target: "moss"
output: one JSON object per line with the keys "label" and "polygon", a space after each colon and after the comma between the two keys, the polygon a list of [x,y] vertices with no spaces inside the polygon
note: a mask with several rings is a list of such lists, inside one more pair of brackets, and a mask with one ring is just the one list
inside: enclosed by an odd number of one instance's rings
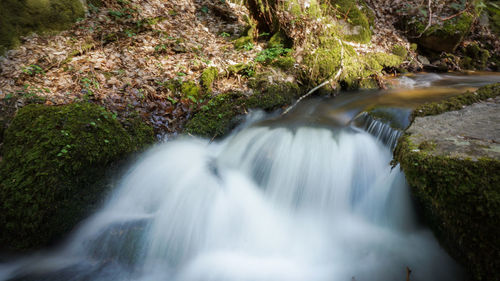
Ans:
{"label": "moss", "polygon": [[224,135],[237,124],[233,119],[238,115],[243,113],[243,109],[242,105],[245,97],[242,94],[234,92],[229,93],[221,94],[211,99],[206,105],[202,106],[200,111],[195,114],[187,123],[185,129],[186,132],[198,136],[211,138]]}
{"label": "moss", "polygon": [[241,120],[236,117],[246,113],[248,109],[256,108],[271,111],[290,104],[299,96],[301,92],[297,84],[289,82],[280,82],[270,83],[266,77],[270,74],[262,73],[249,81],[249,86],[255,91],[250,97],[237,92],[232,92],[221,94],[213,98],[207,103],[187,122],[185,132],[195,135],[209,138],[218,137],[222,137],[238,124]]}
{"label": "moss", "polygon": [[464,54],[465,56],[461,59],[460,64],[461,68],[463,69],[480,70],[484,70],[487,66],[488,60],[490,57],[489,51],[480,47],[479,44],[474,42],[470,44],[465,47]]}
{"label": "moss", "polygon": [[305,78],[313,83],[311,84],[319,84],[327,79],[334,77],[336,73],[341,67],[341,51],[342,47],[336,37],[326,35],[318,38],[317,47],[309,52],[306,52],[303,63],[307,68],[308,73],[306,74],[307,78]]}
{"label": "moss", "polygon": [[38,33],[45,33],[67,29],[79,18],[83,18],[85,14],[84,8],[82,4],[79,0],[4,0],[0,2],[0,54],[9,49],[14,48],[20,44],[19,38],[33,32]]}
{"label": "moss", "polygon": [[401,57],[391,54],[379,53],[369,54],[359,57],[354,54],[352,54],[353,50],[349,50],[350,54],[346,57],[344,64],[344,71],[345,73],[343,79],[344,88],[348,89],[367,88],[378,88],[378,83],[372,78],[381,74],[384,68],[398,67],[402,62]]}
{"label": "moss", "polygon": [[257,31],[256,27],[257,27],[256,23],[249,19],[249,23],[245,29],[242,36],[239,38],[233,41],[234,48],[238,50],[243,49],[244,47],[254,43],[255,33],[256,35]]}
{"label": "moss", "polygon": [[241,63],[237,64],[231,65],[226,69],[226,74],[229,75],[233,75],[237,74],[248,77],[253,77],[255,74],[255,67],[253,63],[243,64],[245,63]]}
{"label": "moss", "polygon": [[218,75],[218,69],[215,67],[209,67],[203,70],[201,77],[201,84],[205,93],[210,94],[212,93],[212,86]]}
{"label": "moss", "polygon": [[272,64],[272,65],[280,68],[284,70],[288,70],[294,67],[296,61],[292,56],[288,55],[286,56],[280,57],[273,61]]}
{"label": "moss", "polygon": [[[498,223],[500,219],[500,170],[500,161],[488,158],[481,158],[477,160],[456,158],[434,152],[435,144],[430,141],[425,141],[417,145],[412,142],[412,136],[406,133],[399,141],[394,153],[394,158],[401,166],[412,189],[412,193],[418,201],[426,219],[442,244],[448,252],[464,265],[473,276],[473,280],[500,280],[500,274],[498,270],[500,266],[500,241],[498,237],[500,230]],[[411,122],[414,118],[430,115],[435,115],[454,110],[458,110],[465,106],[500,95],[500,83],[483,86],[474,93],[469,92],[440,102],[423,105],[416,109],[411,116]]]}
{"label": "moss", "polygon": [[270,48],[281,48],[286,47],[288,48],[292,46],[294,44],[293,43],[290,38],[288,38],[284,32],[280,30],[274,34],[273,35],[268,42],[267,47]]}
{"label": "moss", "polygon": [[299,97],[301,92],[300,89],[296,83],[288,82],[270,82],[268,78],[269,73],[262,73],[253,78],[248,81],[248,86],[254,90],[254,94],[247,99],[245,103],[247,108],[257,108],[267,110],[267,111],[274,110],[280,107],[291,104],[295,99]]}
{"label": "moss", "polygon": [[129,153],[136,151],[153,141],[153,130],[138,120],[130,120],[123,126],[101,107],[86,102],[61,106],[28,105],[19,110],[6,132],[3,149],[4,158],[0,165],[0,197],[2,201],[0,208],[0,244],[12,249],[30,249],[45,246],[69,231],[96,205],[106,187],[105,182],[106,171],[115,163]]}
{"label": "moss", "polygon": [[96,7],[103,7],[104,5],[103,1],[101,0],[87,0],[87,3],[92,5]]}
{"label": "moss", "polygon": [[486,7],[488,14],[491,29],[495,34],[500,35],[500,1],[489,1],[486,3]]}
{"label": "moss", "polygon": [[450,111],[462,109],[464,106],[479,102],[500,95],[500,83],[496,83],[482,87],[475,92],[467,92],[458,96],[453,97],[437,102],[429,103],[422,105],[418,107],[412,112],[411,119],[412,120],[417,117],[421,117],[431,115],[435,115]]}
{"label": "moss", "polygon": [[186,81],[181,83],[181,89],[180,89],[182,96],[191,99],[198,99],[200,96],[200,87],[193,81]]}
{"label": "moss", "polygon": [[331,0],[331,4],[336,8],[339,14],[340,18],[346,18],[349,25],[354,26],[348,30],[344,30],[345,38],[346,40],[358,42],[362,43],[366,43],[370,42],[371,38],[370,22],[368,18],[358,7],[358,1],[352,0]]}
{"label": "moss", "polygon": [[396,55],[404,59],[407,57],[408,53],[408,52],[404,46],[399,44],[397,44],[392,47],[392,54]]}
{"label": "moss", "polygon": [[471,272],[475,280],[500,280],[500,254],[500,241],[497,236],[500,232],[500,227],[498,223],[500,219],[500,184],[500,162],[492,159],[480,159],[476,161],[465,159],[460,159],[444,156],[437,156],[430,153],[433,149],[433,145],[426,145],[417,147],[412,143],[410,135],[406,135],[401,138],[395,151],[395,158],[400,164],[412,189],[412,193],[419,203],[429,224],[444,247]]}
{"label": "moss", "polygon": [[427,18],[424,17],[412,16],[401,17],[396,25],[407,33],[411,39],[425,50],[433,52],[454,52],[458,45],[463,41],[464,37],[468,34],[472,27],[473,23],[479,14],[472,12],[465,12],[457,16],[446,21],[431,25],[427,30]]}

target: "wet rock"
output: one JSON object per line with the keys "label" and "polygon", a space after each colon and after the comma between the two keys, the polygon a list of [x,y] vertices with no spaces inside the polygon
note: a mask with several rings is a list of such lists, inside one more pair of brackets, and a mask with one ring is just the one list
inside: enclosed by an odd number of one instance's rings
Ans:
{"label": "wet rock", "polygon": [[[446,250],[465,266],[471,274],[474,280],[499,280],[500,274],[497,269],[500,268],[500,241],[498,237],[500,230],[498,223],[500,219],[500,85],[482,87],[476,94],[466,94],[465,98],[455,97],[453,101],[448,101],[417,109],[417,116],[400,141],[395,151],[395,157],[405,172],[413,194],[419,203],[425,218]],[[475,96],[482,97],[483,101],[466,106],[467,102]],[[440,115],[428,115],[432,112]],[[443,112],[449,109],[456,111]]]}

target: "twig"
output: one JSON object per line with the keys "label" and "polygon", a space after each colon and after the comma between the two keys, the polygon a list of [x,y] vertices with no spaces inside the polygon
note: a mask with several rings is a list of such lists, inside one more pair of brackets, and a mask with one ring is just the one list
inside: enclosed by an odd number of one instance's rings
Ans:
{"label": "twig", "polygon": [[412,270],[408,267],[406,267],[406,281],[410,281],[410,277]]}
{"label": "twig", "polygon": [[304,99],[306,98],[319,89],[332,81],[337,81],[341,74],[343,70],[343,61],[344,51],[343,44],[341,40],[337,38],[340,44],[341,48],[341,52],[340,67],[338,71],[334,77],[328,79],[308,92],[304,95],[299,98],[293,105],[289,107],[281,114],[282,116],[286,114],[291,110],[296,107],[296,105]]}
{"label": "twig", "polygon": [[416,37],[414,38],[418,38],[420,37],[424,34],[431,25],[432,23],[432,10],[431,8],[432,0],[428,0],[428,12],[429,16],[428,23],[427,25],[421,33]]}
{"label": "twig", "polygon": [[446,21],[456,17],[460,15],[469,9],[468,7],[463,10],[453,15],[449,16],[445,18],[440,18],[441,21]]}

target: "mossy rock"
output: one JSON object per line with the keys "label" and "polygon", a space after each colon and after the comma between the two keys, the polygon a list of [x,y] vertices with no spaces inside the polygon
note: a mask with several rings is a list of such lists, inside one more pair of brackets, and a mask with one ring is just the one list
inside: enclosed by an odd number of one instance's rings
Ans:
{"label": "mossy rock", "polygon": [[19,110],[6,131],[3,148],[3,159],[0,163],[0,196],[2,203],[0,207],[0,245],[4,248],[17,250],[34,249],[45,246],[60,238],[70,230],[99,203],[106,188],[106,173],[112,165],[123,159],[130,153],[139,150],[153,141],[153,130],[139,120],[129,120],[122,125],[112,115],[101,107],[90,103],[77,103],[61,106],[28,105]]}
{"label": "mossy rock", "polygon": [[495,34],[500,35],[500,1],[487,1],[486,4],[486,8],[488,13],[489,21],[491,29]]}
{"label": "mossy rock", "polygon": [[184,131],[193,135],[210,138],[223,136],[238,123],[234,120],[236,116],[243,114],[244,110],[243,106],[245,98],[245,96],[237,92],[230,92],[228,93],[220,94],[213,98],[196,113],[187,123]]}
{"label": "mossy rock", "polygon": [[[418,203],[424,217],[445,249],[467,269],[474,280],[500,280],[500,252],[499,227],[500,215],[500,147],[498,143],[497,122],[493,121],[498,111],[500,84],[484,86],[475,93],[468,93],[437,103],[422,106],[415,111],[412,118],[412,124],[399,142],[394,153],[394,157],[404,171],[412,192]],[[489,103],[476,103],[483,100],[489,100]],[[454,122],[454,126],[445,125]]]}
{"label": "mossy rock", "polygon": [[465,47],[463,51],[465,56],[460,60],[460,65],[462,69],[477,70],[482,70],[486,69],[490,55],[489,51],[480,47],[478,43],[471,43]]}
{"label": "mossy rock", "polygon": [[455,158],[444,156],[434,156],[428,152],[433,149],[433,145],[416,145],[412,143],[411,136],[406,135],[400,139],[396,149],[395,156],[404,171],[413,195],[418,201],[427,221],[446,250],[467,268],[473,275],[475,280],[500,280],[500,258],[499,251],[500,245],[498,237],[500,230],[498,223],[500,219],[500,161],[486,158],[477,160]]}
{"label": "mossy rock", "polygon": [[420,117],[439,114],[450,111],[462,109],[465,106],[492,98],[497,97],[500,93],[500,83],[496,83],[482,87],[475,92],[467,92],[463,94],[445,99],[441,101],[431,103],[427,103],[422,105],[418,107],[412,112],[411,116],[411,120],[415,119],[416,117]]}
{"label": "mossy rock", "polygon": [[427,23],[426,17],[410,16],[401,17],[401,18],[396,25],[408,34],[408,38],[416,43],[425,50],[432,52],[446,52],[453,53],[464,38],[470,31],[474,22],[479,14],[471,12],[465,12],[458,16],[448,20],[431,25],[428,29],[426,29]]}
{"label": "mossy rock", "polygon": [[80,0],[2,0],[0,3],[0,55],[10,49],[17,47],[20,43],[20,37],[33,33],[48,33],[68,29],[77,19],[85,17],[85,10]]}
{"label": "mossy rock", "polygon": [[391,51],[392,53],[393,54],[398,56],[405,60],[406,56],[407,58],[408,52],[404,46],[399,44],[397,44],[393,46]]}
{"label": "mossy rock", "polygon": [[250,109],[262,109],[268,111],[275,110],[286,105],[290,105],[294,100],[298,98],[301,92],[297,84],[290,82],[279,82],[271,83],[266,79],[267,74],[263,73],[258,75],[249,81],[249,86],[255,91],[250,97],[238,92],[232,92],[220,94],[213,98],[198,111],[186,124],[185,132],[198,136],[210,138],[221,137],[228,133],[232,129],[242,120],[237,117],[244,114]]}
{"label": "mossy rock", "polygon": [[[371,41],[370,19],[359,7],[364,7],[364,11],[370,10],[363,1],[347,0],[331,0],[331,5],[336,8],[339,18],[347,18],[347,24],[344,29],[342,33],[345,39],[351,41],[362,43],[367,43]],[[359,4],[364,4],[364,6]]]}
{"label": "mossy rock", "polygon": [[218,76],[218,69],[215,67],[209,67],[205,69],[204,69],[201,76],[201,84],[205,93],[210,94],[212,93],[212,86]]}
{"label": "mossy rock", "polygon": [[246,26],[242,36],[234,40],[233,43],[235,49],[240,50],[248,47],[249,46],[253,45],[254,43],[255,34],[257,33],[257,24],[251,20],[249,20],[249,22],[247,26]]}

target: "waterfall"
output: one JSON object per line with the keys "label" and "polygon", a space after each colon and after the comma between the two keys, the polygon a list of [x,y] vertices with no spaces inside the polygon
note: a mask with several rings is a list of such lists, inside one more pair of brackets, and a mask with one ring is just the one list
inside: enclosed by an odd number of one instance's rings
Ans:
{"label": "waterfall", "polygon": [[461,273],[455,264],[440,247],[430,232],[416,223],[404,177],[399,170],[390,167],[393,132],[378,124],[367,126],[368,133],[352,127],[334,129],[306,127],[250,126],[217,143],[188,137],[156,145],[131,167],[103,208],[79,227],[69,241],[58,250],[17,261],[0,267],[0,280],[138,280],[142,281],[171,280],[177,281],[218,280],[278,281],[367,280],[372,281],[405,280],[407,267],[412,270],[411,281],[460,280]]}
{"label": "waterfall", "polygon": [[379,140],[387,146],[392,150],[396,147],[398,139],[402,134],[402,130],[398,129],[392,127],[387,123],[372,117],[366,112],[364,112],[353,121],[358,124],[361,128]]}

